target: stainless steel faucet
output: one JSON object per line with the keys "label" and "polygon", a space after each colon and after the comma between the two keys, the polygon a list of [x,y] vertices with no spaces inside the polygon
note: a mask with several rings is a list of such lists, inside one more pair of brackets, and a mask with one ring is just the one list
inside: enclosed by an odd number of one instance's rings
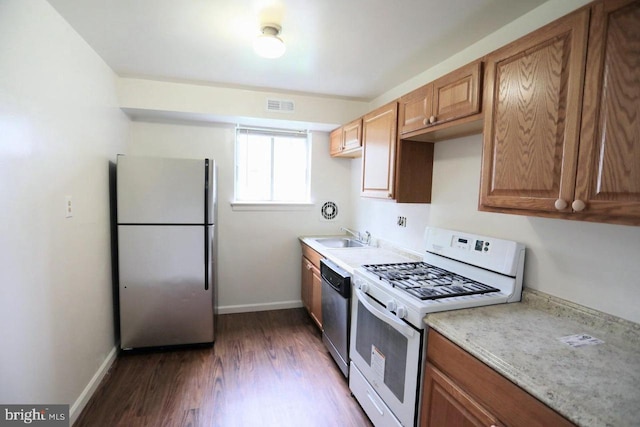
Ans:
{"label": "stainless steel faucet", "polygon": [[356,240],[367,245],[369,245],[371,240],[371,234],[367,231],[365,231],[364,236],[358,231],[354,231],[350,229],[345,227],[341,227],[341,231],[344,231],[350,234],[356,238]]}
{"label": "stainless steel faucet", "polygon": [[359,231],[354,231],[350,229],[345,227],[341,227],[340,230],[343,231],[344,231],[353,236],[359,241],[361,240],[361,235]]}
{"label": "stainless steel faucet", "polygon": [[365,232],[365,237],[363,241],[366,245],[369,245],[371,240],[371,236],[370,232],[366,231]]}

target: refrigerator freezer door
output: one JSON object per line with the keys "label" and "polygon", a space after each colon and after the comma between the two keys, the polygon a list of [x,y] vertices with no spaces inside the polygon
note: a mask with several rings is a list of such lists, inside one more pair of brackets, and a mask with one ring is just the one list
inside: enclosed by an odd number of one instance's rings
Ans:
{"label": "refrigerator freezer door", "polygon": [[210,201],[208,209],[209,218],[205,219],[205,182],[207,177],[210,183],[208,191],[209,200],[212,200],[215,183],[213,183],[212,161],[206,176],[205,160],[157,158],[149,157],[125,156],[118,156],[117,171],[118,224],[198,224],[211,223],[213,207]]}
{"label": "refrigerator freezer door", "polygon": [[121,331],[121,347],[125,349],[146,347],[214,342],[213,300],[214,290],[211,268],[208,275],[209,283],[205,288],[205,265],[211,266],[210,260],[205,261],[205,244],[209,245],[209,253],[211,257],[213,228],[209,226],[209,241],[205,242],[205,226],[124,226],[118,226],[120,279],[119,288]]}

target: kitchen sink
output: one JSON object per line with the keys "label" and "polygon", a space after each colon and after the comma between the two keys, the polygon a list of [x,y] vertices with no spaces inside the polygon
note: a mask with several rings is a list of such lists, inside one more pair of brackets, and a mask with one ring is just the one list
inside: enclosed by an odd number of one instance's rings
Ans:
{"label": "kitchen sink", "polygon": [[332,237],[330,238],[319,238],[315,239],[318,243],[326,247],[333,248],[357,248],[366,246],[365,244],[354,239],[348,238]]}

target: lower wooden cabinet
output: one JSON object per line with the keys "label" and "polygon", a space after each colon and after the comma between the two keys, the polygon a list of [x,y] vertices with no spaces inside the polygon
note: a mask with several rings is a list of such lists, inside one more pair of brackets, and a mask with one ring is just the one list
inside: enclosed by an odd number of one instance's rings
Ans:
{"label": "lower wooden cabinet", "polygon": [[321,286],[320,263],[321,255],[303,243],[302,246],[301,283],[301,297],[303,304],[318,327],[322,329],[322,321],[321,294],[322,284]]}
{"label": "lower wooden cabinet", "polygon": [[422,426],[440,427],[445,426],[458,426],[462,427],[471,426],[477,427],[498,426],[499,424],[496,416],[492,414],[472,397],[466,393],[451,379],[431,365],[427,363],[425,374],[425,380],[423,398],[425,402]]}
{"label": "lower wooden cabinet", "polygon": [[435,331],[429,330],[427,345],[427,359],[424,378],[420,420],[420,427],[488,426],[567,427],[573,424],[541,402]]}

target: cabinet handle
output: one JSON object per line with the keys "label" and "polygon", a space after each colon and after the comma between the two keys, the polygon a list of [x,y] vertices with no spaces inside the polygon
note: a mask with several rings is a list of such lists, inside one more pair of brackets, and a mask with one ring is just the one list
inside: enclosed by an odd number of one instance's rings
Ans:
{"label": "cabinet handle", "polygon": [[311,268],[311,264],[309,263],[307,263],[306,268],[308,270],[312,269]]}
{"label": "cabinet handle", "polygon": [[568,205],[567,201],[564,200],[559,198],[555,201],[554,205],[557,210],[562,210],[566,209]]}
{"label": "cabinet handle", "polygon": [[432,115],[432,116],[429,117],[429,123],[431,123],[432,124],[436,122],[436,117]]}
{"label": "cabinet handle", "polygon": [[572,205],[572,209],[577,212],[579,212],[585,209],[586,205],[582,200],[577,199],[573,201]]}

